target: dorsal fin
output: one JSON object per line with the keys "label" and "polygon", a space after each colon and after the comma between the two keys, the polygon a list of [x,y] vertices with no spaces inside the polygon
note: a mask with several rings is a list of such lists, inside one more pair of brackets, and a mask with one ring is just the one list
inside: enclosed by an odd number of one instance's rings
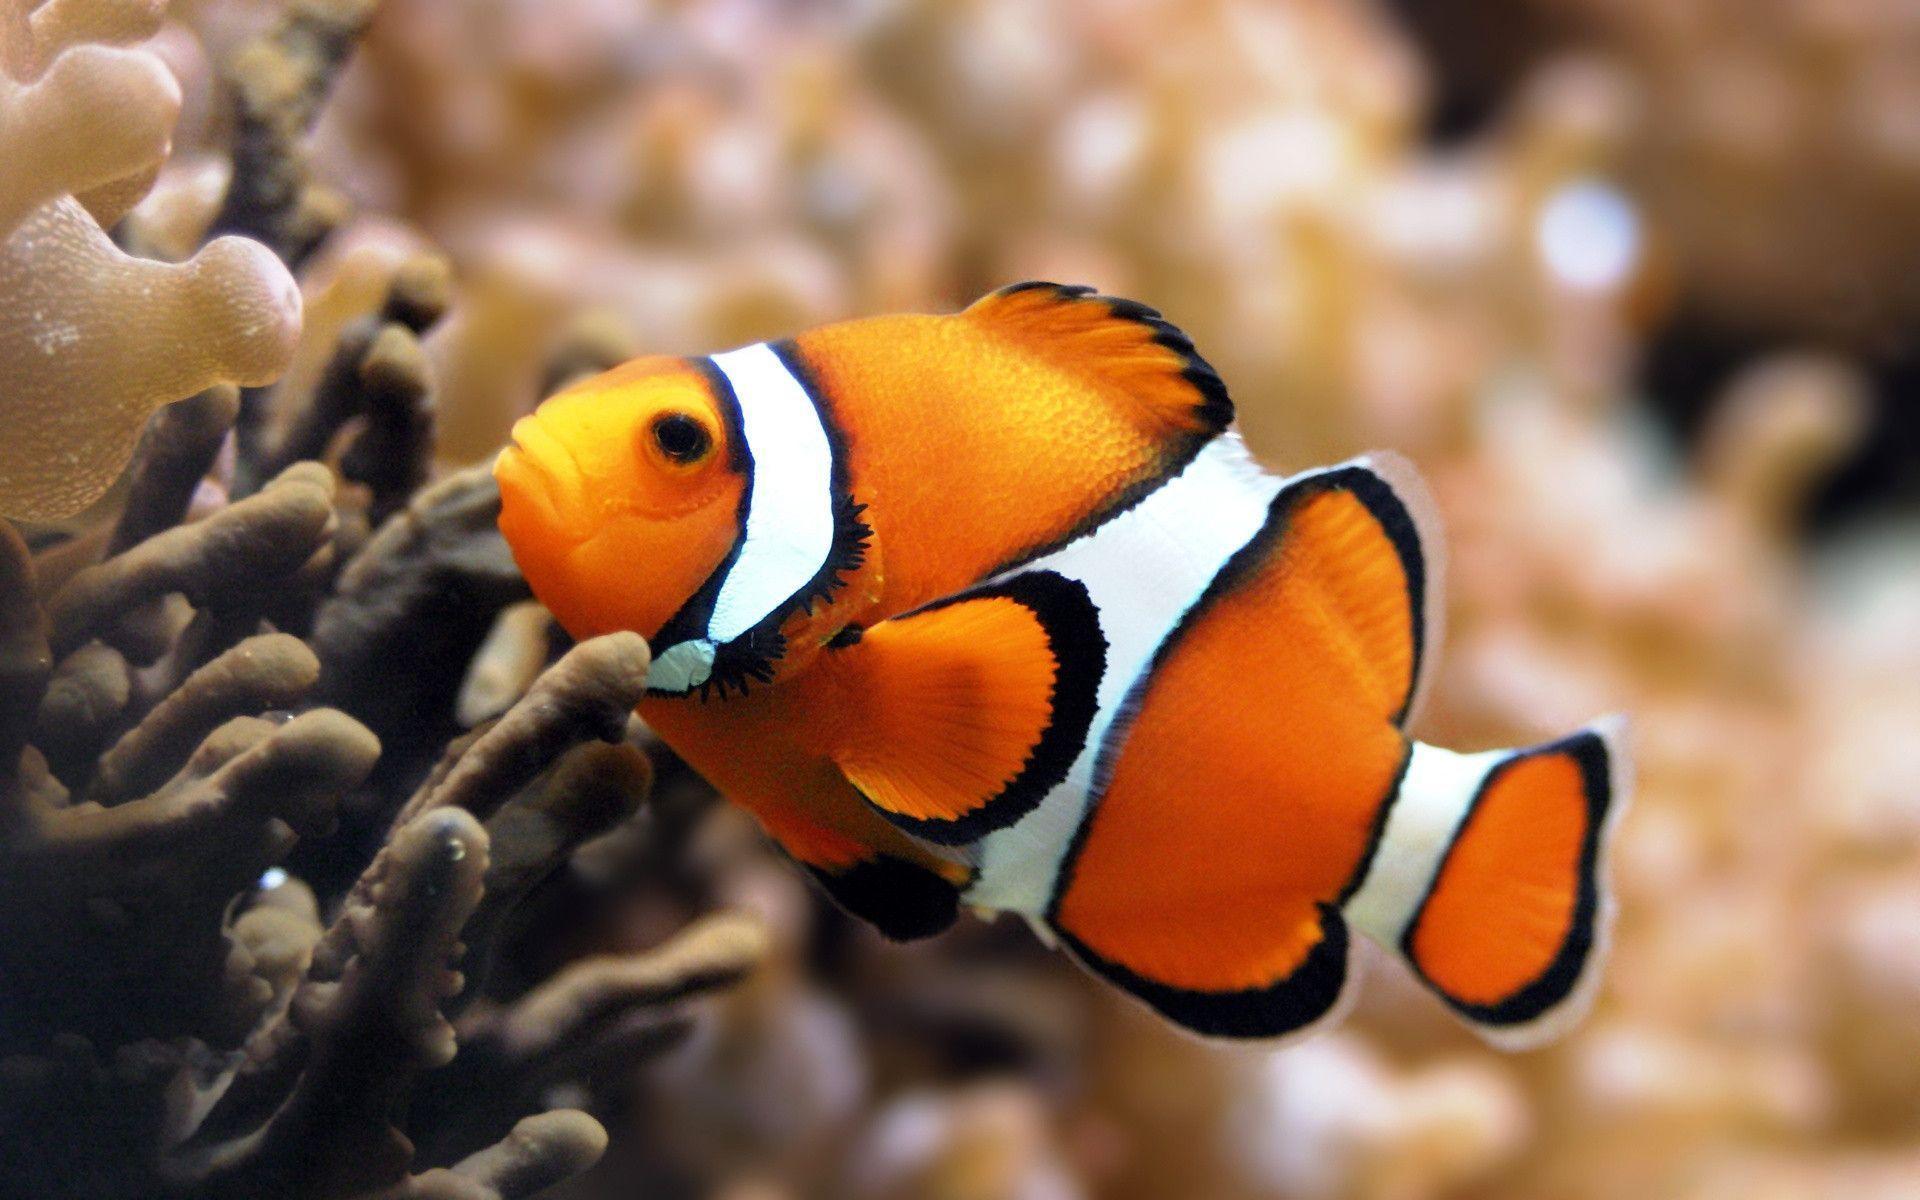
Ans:
{"label": "dorsal fin", "polygon": [[1168,432],[1211,433],[1223,430],[1233,419],[1233,405],[1217,372],[1196,350],[1190,338],[1151,307],[1132,301],[1098,294],[1089,287],[1027,281],[1002,288],[976,301],[961,316],[990,328],[1048,363],[1106,382],[1138,404]]}

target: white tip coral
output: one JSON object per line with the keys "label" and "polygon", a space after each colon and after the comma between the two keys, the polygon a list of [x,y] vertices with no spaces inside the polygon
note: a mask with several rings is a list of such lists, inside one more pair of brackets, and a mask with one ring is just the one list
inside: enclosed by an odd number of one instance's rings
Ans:
{"label": "white tip coral", "polygon": [[257,243],[234,237],[216,239],[183,265],[133,259],[116,248],[77,201],[65,197],[35,211],[0,247],[0,380],[4,380],[9,431],[0,441],[0,514],[41,521],[70,514],[104,493],[131,456],[141,428],[154,409],[220,382],[259,386],[277,377],[291,357],[300,327],[300,294],[277,257]]}
{"label": "white tip coral", "polygon": [[180,88],[163,64],[149,52],[73,42],[82,37],[135,38],[151,33],[162,6],[150,0],[55,0],[32,11],[22,0],[0,0],[0,192],[0,387],[9,429],[0,442],[0,516],[44,521],[70,515],[103,494],[131,456],[139,432],[154,409],[220,382],[257,386],[276,379],[291,357],[300,327],[300,295],[287,269],[269,250],[241,238],[220,238],[180,265],[129,258],[107,238],[94,217],[111,220],[140,192],[165,156],[180,101]]}

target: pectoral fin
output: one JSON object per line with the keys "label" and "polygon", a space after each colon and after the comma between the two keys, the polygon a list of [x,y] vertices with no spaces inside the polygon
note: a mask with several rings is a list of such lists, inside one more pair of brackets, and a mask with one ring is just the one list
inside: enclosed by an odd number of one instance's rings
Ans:
{"label": "pectoral fin", "polygon": [[1061,780],[1082,747],[1093,713],[1106,645],[1085,586],[1052,572],[1027,573],[875,625],[828,651],[841,709],[829,754],[851,783],[879,813],[907,833],[942,845],[968,843],[1024,817]]}

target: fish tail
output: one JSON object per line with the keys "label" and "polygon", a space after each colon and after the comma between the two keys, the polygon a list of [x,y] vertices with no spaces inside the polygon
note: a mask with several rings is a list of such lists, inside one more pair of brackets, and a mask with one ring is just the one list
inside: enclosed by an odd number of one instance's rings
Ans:
{"label": "fish tail", "polygon": [[1557,741],[1526,749],[1464,755],[1413,742],[1406,771],[1383,823],[1374,859],[1362,884],[1343,907],[1356,927],[1403,958],[1418,978],[1485,1039],[1505,1049],[1523,1049],[1551,1040],[1579,1021],[1590,1007],[1608,945],[1615,905],[1606,884],[1610,839],[1626,803],[1628,762],[1622,751],[1624,722],[1615,716]]}

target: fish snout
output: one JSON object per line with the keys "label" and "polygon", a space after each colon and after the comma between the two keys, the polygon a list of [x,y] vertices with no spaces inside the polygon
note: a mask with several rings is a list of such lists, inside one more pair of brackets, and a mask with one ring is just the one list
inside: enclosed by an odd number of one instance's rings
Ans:
{"label": "fish snout", "polygon": [[548,536],[569,544],[584,540],[588,531],[582,527],[586,514],[584,506],[585,484],[576,460],[563,444],[542,426],[535,415],[520,418],[510,430],[510,443],[495,460],[494,474],[501,491],[503,511],[516,518],[514,524],[538,526]]}

